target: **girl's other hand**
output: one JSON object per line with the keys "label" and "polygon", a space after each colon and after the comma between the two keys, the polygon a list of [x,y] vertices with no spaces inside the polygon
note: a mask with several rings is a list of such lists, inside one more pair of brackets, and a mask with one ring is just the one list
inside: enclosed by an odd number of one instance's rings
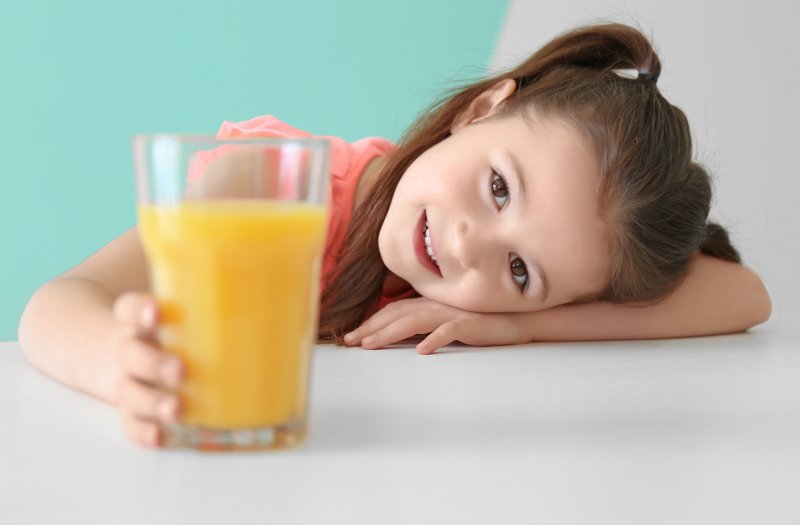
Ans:
{"label": "girl's other hand", "polygon": [[457,340],[463,343],[478,346],[518,344],[528,342],[523,340],[524,331],[520,325],[522,319],[519,314],[509,313],[479,313],[468,311],[445,305],[423,297],[397,301],[388,305],[376,313],[355,330],[345,335],[345,342],[349,345],[360,345],[366,349],[377,349],[389,344],[409,338],[417,334],[429,334],[416,347],[417,353],[423,355],[432,354],[439,348]]}
{"label": "girl's other hand", "polygon": [[160,317],[156,300],[152,295],[144,292],[128,292],[119,296],[113,305],[113,313],[117,320],[130,327],[129,334],[119,340],[115,349],[120,373],[117,394],[117,403],[122,412],[124,428],[129,437],[139,444],[156,447],[162,444],[162,436],[158,421],[177,421],[180,412],[179,399],[174,390],[182,382],[184,368],[179,358],[160,349],[157,342],[156,333]]}

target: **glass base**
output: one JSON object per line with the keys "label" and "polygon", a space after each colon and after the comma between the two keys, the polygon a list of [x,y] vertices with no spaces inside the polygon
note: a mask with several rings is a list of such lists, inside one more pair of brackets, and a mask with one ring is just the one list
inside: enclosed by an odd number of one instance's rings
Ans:
{"label": "glass base", "polygon": [[306,425],[304,421],[291,421],[280,425],[249,428],[227,429],[220,429],[171,423],[161,423],[164,438],[163,446],[169,448],[190,448],[206,452],[281,450],[294,448],[301,444],[306,435]]}

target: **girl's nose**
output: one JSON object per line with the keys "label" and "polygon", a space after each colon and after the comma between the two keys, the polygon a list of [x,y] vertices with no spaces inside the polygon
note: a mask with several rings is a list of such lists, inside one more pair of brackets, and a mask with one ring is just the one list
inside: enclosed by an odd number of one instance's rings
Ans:
{"label": "girl's nose", "polygon": [[492,240],[491,236],[487,235],[489,228],[484,225],[477,224],[464,219],[458,219],[453,223],[452,238],[452,244],[451,251],[454,258],[460,265],[463,269],[478,268],[480,265],[494,249],[491,245],[496,243],[496,240]]}

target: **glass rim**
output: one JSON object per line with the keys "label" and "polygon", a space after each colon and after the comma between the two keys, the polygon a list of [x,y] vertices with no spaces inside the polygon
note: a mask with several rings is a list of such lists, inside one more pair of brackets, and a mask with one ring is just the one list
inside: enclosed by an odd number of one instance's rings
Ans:
{"label": "glass rim", "polygon": [[278,145],[295,144],[306,147],[317,148],[329,148],[329,141],[323,138],[259,137],[240,137],[220,138],[213,134],[191,133],[146,132],[148,133],[137,133],[132,136],[131,143],[152,142],[161,139],[175,140],[180,143],[185,144],[224,144],[226,143],[248,145],[246,144],[259,145]]}

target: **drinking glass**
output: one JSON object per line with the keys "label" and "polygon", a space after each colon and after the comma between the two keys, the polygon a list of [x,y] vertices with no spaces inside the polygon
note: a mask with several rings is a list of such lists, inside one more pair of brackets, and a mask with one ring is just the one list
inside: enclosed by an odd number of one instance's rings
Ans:
{"label": "drinking glass", "polygon": [[166,446],[213,450],[283,449],[299,445],[306,435],[311,358],[317,331],[321,265],[327,226],[329,179],[329,143],[322,139],[218,139],[212,136],[176,134],[135,135],[133,145],[139,231],[148,262],[151,290],[162,312],[156,340],[162,349],[180,357],[186,367],[185,382],[176,390],[183,408],[179,423],[161,424]]}

